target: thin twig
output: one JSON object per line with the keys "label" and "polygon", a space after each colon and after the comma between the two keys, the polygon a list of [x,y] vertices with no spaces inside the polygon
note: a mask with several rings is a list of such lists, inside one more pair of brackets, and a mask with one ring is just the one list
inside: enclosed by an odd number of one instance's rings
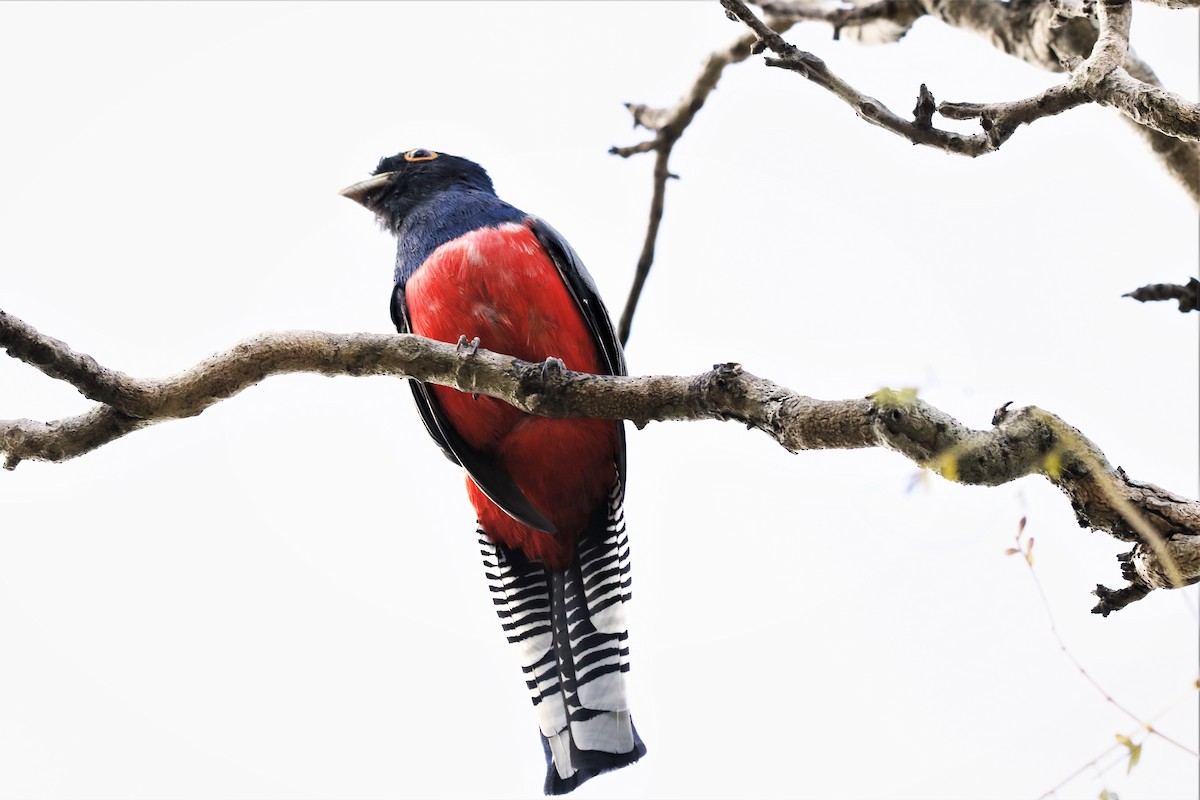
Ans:
{"label": "thin twig", "polygon": [[[913,143],[933,147],[947,152],[975,157],[992,151],[996,148],[986,135],[969,135],[938,129],[924,119],[905,120],[879,101],[862,93],[831,71],[823,60],[811,53],[793,46],[766,25],[740,0],[720,0],[732,19],[739,20],[752,30],[766,46],[780,57],[766,59],[767,65],[792,71],[830,92],[853,108],[858,116],[871,123],[900,135]],[[920,97],[933,101],[932,94],[923,86]]]}
{"label": "thin twig", "polygon": [[1152,284],[1144,286],[1123,295],[1144,303],[1154,301],[1177,300],[1179,305],[1179,311],[1185,313],[1196,310],[1200,307],[1200,281],[1192,276],[1185,285],[1169,284]]}
{"label": "thin twig", "polygon": [[[1044,800],[1055,795],[1057,791],[1070,783],[1086,771],[1089,767],[1096,766],[1099,761],[1123,746],[1118,740],[1117,744],[1111,745],[1090,761],[1069,775],[1053,787],[1039,796],[1038,800]],[[1142,723],[1141,727],[1149,731],[1154,731],[1153,723],[1177,706],[1186,699],[1194,695],[1197,689],[1200,689],[1200,680],[1196,680],[1193,684],[1180,694],[1178,698],[1149,719],[1147,723]],[[1097,771],[1100,776],[1113,766],[1127,760],[1128,755],[1125,755]],[[1128,738],[1132,738],[1135,731],[1130,734]]]}
{"label": "thin twig", "polygon": [[[1200,204],[1200,105],[1164,89],[1148,65],[1128,50],[1129,0],[1060,0],[1044,3],[1013,3],[984,0],[973,2],[943,2],[939,0],[882,0],[844,5],[807,0],[766,0],[755,4],[773,14],[799,20],[823,20],[835,26],[835,37],[842,26],[865,34],[869,27],[877,41],[898,41],[923,14],[980,35],[1007,53],[1050,71],[1071,71],[1068,81],[1028,99],[997,103],[943,103],[937,110],[949,119],[979,118],[984,136],[959,138],[934,134],[935,128],[907,121],[833,76],[824,65],[807,75],[804,62],[821,62],[811,53],[769,60],[768,65],[795,70],[849,102],[864,119],[920,144],[975,157],[994,151],[1020,126],[1089,102],[1114,107],[1146,139],[1170,175],[1180,181],[1196,203]],[[1155,0],[1158,4],[1173,8],[1195,8],[1200,0]],[[750,26],[748,12],[736,16]],[[746,7],[736,0],[731,5]]]}
{"label": "thin twig", "polygon": [[643,289],[654,259],[657,237],[664,210],[666,184],[670,177],[668,161],[672,144],[655,148],[655,161],[653,175],[653,185],[647,230],[637,264],[630,291],[618,323],[618,335],[622,345],[626,345],[630,336],[633,317],[636,311]]}
{"label": "thin twig", "polygon": [[901,118],[879,101],[861,92],[832,72],[821,58],[795,47],[762,23],[741,0],[720,0],[731,16],[747,25],[779,58],[766,58],[767,65],[791,70],[842,99],[862,118],[918,144],[961,155],[978,156],[997,150],[1020,126],[1092,101],[1117,107],[1139,123],[1180,138],[1200,138],[1200,111],[1177,96],[1137,80],[1120,68],[1126,59],[1131,14],[1128,0],[1103,0],[1097,5],[1101,31],[1089,57],[1073,67],[1069,81],[1030,98],[1004,103],[943,103],[938,109],[946,118],[961,119],[979,118],[985,135],[965,135],[935,128],[921,101],[932,101],[932,93],[922,84],[917,111],[912,121]]}
{"label": "thin twig", "polygon": [[[1200,758],[1200,754],[1173,738],[1154,728],[1151,723],[1143,720],[1114,698],[1083,665],[1069,648],[1058,629],[1056,621],[1048,599],[1030,556],[1024,559],[1048,620],[1051,633],[1058,644],[1061,651],[1078,671],[1101,695],[1112,706],[1152,735],[1155,735],[1194,758]],[[1018,542],[1021,537],[1018,532]]]}
{"label": "thin twig", "polygon": [[[654,132],[653,137],[631,146],[613,146],[608,152],[625,158],[644,153],[655,152],[652,194],[646,233],[629,295],[619,320],[617,333],[622,345],[628,343],[634,314],[654,259],[657,238],[663,214],[667,181],[674,176],[669,169],[669,159],[674,147],[717,85],[725,67],[746,60],[751,54],[751,48],[757,37],[747,33],[725,47],[710,54],[692,85],[672,107],[663,109],[640,104],[626,103],[636,126]],[[786,30],[792,25],[791,21],[776,23],[780,30]]]}

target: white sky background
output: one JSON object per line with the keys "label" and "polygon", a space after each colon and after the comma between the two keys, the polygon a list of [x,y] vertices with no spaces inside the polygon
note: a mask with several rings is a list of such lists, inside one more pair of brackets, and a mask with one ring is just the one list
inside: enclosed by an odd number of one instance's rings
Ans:
{"label": "white sky background", "polygon": [[[0,481],[0,798],[538,797],[544,769],[533,713],[487,596],[461,477],[427,439],[400,380],[289,376],[272,379],[190,420],[160,424],[64,465],[25,463]],[[621,102],[673,103],[709,52],[740,33],[716,3],[0,5],[0,306],[111,367],[144,377],[170,374],[263,329],[387,332],[394,245],[365,211],[335,194],[391,153],[420,145],[470,157],[488,167],[502,197],[553,222],[583,256],[615,314],[620,312],[643,237],[652,160],[611,158],[606,148],[638,140]],[[1025,563],[1004,555],[1024,514],[1057,630],[1091,675],[1122,704],[1194,750],[1196,734],[1197,592],[1159,593],[1105,620],[1089,613],[1094,584],[1121,585],[1112,539],[1077,528],[1068,501],[1040,477],[989,490],[932,479],[907,492],[917,467],[886,451],[787,453],[760,434],[715,422],[658,424],[630,433],[628,517],[634,552],[633,711],[650,753],[641,764],[586,784],[577,797],[1037,798],[1136,729],[1062,655]],[[864,123],[832,96],[757,59],[730,70],[677,149],[657,257],[627,350],[633,373],[692,374],[727,360],[809,395],[836,400],[903,385],[975,428],[1006,400],[1059,412],[1134,476],[1193,497],[1197,494],[1197,317],[1119,297],[1145,282],[1184,280],[1197,266],[1196,209],[1113,111],[1087,107],[1019,131],[999,154],[972,161],[916,147]],[[812,24],[788,34],[865,92],[907,114],[923,81],[941,101],[1023,98],[1059,80],[927,19],[899,45],[864,49]],[[1153,737],[1134,771],[1086,769],[1059,797],[1195,798],[1197,762]],[[1197,14],[1136,5],[1133,44],[1174,91],[1197,97]],[[8,358],[0,362],[0,417],[60,418],[90,407],[76,392]]]}

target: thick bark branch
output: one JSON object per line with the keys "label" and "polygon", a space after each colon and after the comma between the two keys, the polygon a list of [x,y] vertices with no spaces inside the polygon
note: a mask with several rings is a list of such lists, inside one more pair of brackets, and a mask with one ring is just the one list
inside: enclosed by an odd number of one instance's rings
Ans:
{"label": "thick bark branch", "polygon": [[[1091,100],[1086,94],[1074,88],[1057,87],[1025,100],[994,104],[943,104],[937,107],[932,94],[923,83],[920,88],[913,120],[904,119],[879,101],[863,93],[833,73],[819,57],[795,47],[765,25],[739,0],[720,0],[731,17],[748,25],[764,45],[781,57],[765,59],[768,65],[790,70],[829,91],[852,107],[862,119],[904,137],[914,144],[929,146],[946,152],[974,157],[993,152],[1013,134],[1019,125],[1061,112]],[[985,134],[967,135],[935,128],[932,123],[932,110],[935,106],[948,118],[963,119],[979,117]],[[877,3],[867,8],[892,8],[886,3]]]}
{"label": "thick bark branch", "polygon": [[25,419],[0,421],[0,449],[10,470],[24,459],[60,461],[81,455],[135,430],[163,420],[193,416],[271,375],[301,371],[329,375],[400,375],[497,398],[525,411],[543,416],[629,419],[640,427],[654,420],[733,419],[766,433],[789,451],[886,447],[961,484],[998,485],[1032,473],[1044,475],[1069,497],[1081,526],[1103,531],[1135,545],[1123,558],[1123,574],[1132,585],[1116,592],[1098,586],[1098,613],[1106,614],[1154,590],[1200,581],[1200,504],[1127,476],[1111,466],[1095,445],[1059,418],[1035,407],[997,411],[991,431],[974,431],[909,393],[882,391],[861,400],[824,401],[806,397],[727,363],[698,376],[614,377],[570,372],[554,360],[538,365],[480,349],[463,348],[410,335],[344,334],[304,331],[266,333],[244,341],[171,378],[144,381],[107,368],[0,311],[0,343],[9,354],[74,387],[101,405],[79,416],[48,423]]}
{"label": "thick bark branch", "polygon": [[[911,124],[884,109],[880,120],[860,112],[861,116],[917,143],[975,157],[997,149],[1019,126],[1091,101],[1117,109],[1150,145],[1168,171],[1200,205],[1200,106],[1164,89],[1151,68],[1128,50],[1129,0],[1034,2],[1030,0],[879,0],[846,7],[805,0],[770,0],[756,4],[781,19],[820,20],[834,24],[835,38],[844,26],[860,32],[859,37],[876,41],[898,41],[923,14],[979,35],[1006,53],[1053,72],[1071,71],[1068,81],[1033,98],[1003,103],[943,103],[937,110],[949,119],[979,118],[985,133],[984,142],[960,142],[950,138],[918,135]],[[872,107],[880,105],[848,86],[837,94],[852,105],[867,99]],[[1195,7],[1200,0],[1159,0],[1158,4],[1174,8]],[[783,58],[769,64],[795,70]],[[834,92],[833,84],[805,76]],[[736,15],[750,25],[744,14]]]}
{"label": "thick bark branch", "polygon": [[920,0],[873,0],[862,5],[848,5],[810,0],[763,0],[755,3],[764,13],[780,19],[828,22],[833,28],[833,39],[840,39],[844,30],[849,30],[852,39],[869,44],[888,43],[898,41],[907,33],[915,21],[927,13]]}
{"label": "thick bark branch", "polygon": [[[1060,12],[1065,4],[1021,1],[1006,3],[971,0],[921,0],[928,14],[949,25],[962,28],[982,36],[1003,51],[1034,65],[1053,72],[1063,71],[1065,61],[1088,58],[1098,38],[1097,22],[1087,17],[1071,17]],[[1200,143],[1181,139],[1142,124],[1132,116],[1123,115],[1158,155],[1169,174],[1179,181],[1195,202],[1200,204]],[[1127,52],[1124,67],[1136,80],[1151,86],[1162,87],[1152,69],[1131,52]]]}
{"label": "thick bark branch", "polygon": [[[1095,47],[1099,35],[1082,2],[1039,3],[986,0],[879,0],[848,6],[814,0],[765,0],[756,3],[768,17],[760,22],[742,2],[723,2],[728,14],[751,27],[751,32],[709,55],[696,79],[674,106],[663,108],[627,103],[635,125],[653,131],[655,136],[634,145],[610,148],[610,153],[624,157],[653,152],[655,161],[647,229],[629,294],[616,328],[621,343],[628,343],[633,319],[655,255],[656,242],[664,210],[670,154],[719,81],[724,69],[769,46],[784,58],[768,59],[767,64],[795,71],[846,101],[862,118],[919,144],[974,157],[996,151],[1021,126],[1093,101],[1118,108],[1157,153],[1166,169],[1200,203],[1200,107],[1164,90],[1151,69],[1128,51],[1129,6],[1115,1],[1116,20],[1101,47]],[[845,29],[862,42],[894,42],[903,37],[917,19],[927,15],[984,36],[997,47],[1018,58],[1056,72],[1073,59],[1084,65],[1065,83],[1026,99],[995,103],[937,103],[924,83],[920,88],[914,118],[910,122],[834,75],[820,58],[788,45],[779,35],[797,22],[818,20],[832,24],[836,40]],[[965,135],[935,128],[930,108],[951,119],[979,119],[983,134]],[[1200,0],[1152,0],[1171,7],[1195,6]]]}
{"label": "thick bark branch", "polygon": [[1139,0],[1142,2],[1167,8],[1174,9],[1180,9],[1200,7],[1200,0]]}

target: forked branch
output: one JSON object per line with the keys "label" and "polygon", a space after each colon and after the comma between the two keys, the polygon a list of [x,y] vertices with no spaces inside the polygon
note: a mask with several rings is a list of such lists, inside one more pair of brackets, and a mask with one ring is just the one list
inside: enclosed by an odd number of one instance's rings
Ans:
{"label": "forked branch", "polygon": [[[651,203],[647,228],[629,296],[618,323],[617,333],[622,345],[627,344],[635,311],[654,259],[657,236],[663,214],[667,181],[675,176],[668,167],[672,150],[718,83],[724,69],[729,65],[743,61],[751,55],[751,46],[757,38],[752,34],[744,34],[729,45],[710,54],[692,85],[674,105],[668,108],[657,108],[641,104],[626,103],[636,128],[641,127],[652,132],[652,137],[634,145],[610,148],[610,153],[626,158],[643,153],[654,152],[655,158]],[[787,31],[792,21],[776,22],[780,31]]]}
{"label": "forked branch", "polygon": [[[771,47],[781,58],[767,61],[770,65],[798,71],[853,105],[867,103],[859,115],[916,143],[975,157],[996,150],[1019,126],[1090,102],[1117,108],[1151,146],[1167,171],[1183,185],[1194,201],[1200,205],[1200,105],[1164,89],[1151,67],[1129,50],[1130,0],[1050,0],[1043,2],[908,0],[847,0],[838,4],[817,0],[764,0],[755,3],[774,19],[821,20],[833,25],[835,39],[845,28],[862,41],[889,42],[900,40],[917,19],[927,16],[978,35],[1008,54],[1052,72],[1069,72],[1067,81],[1033,97],[1005,102],[942,103],[937,110],[948,119],[979,119],[984,134],[964,142],[952,136],[932,136],[835,77],[824,66],[806,75],[806,65],[821,59],[793,48],[790,54]],[[752,14],[740,0],[720,0],[729,13],[753,29]],[[1197,7],[1200,0],[1154,0],[1157,4],[1177,9]]]}
{"label": "forked branch", "polygon": [[[1131,12],[1129,0],[1099,0],[1096,5],[1099,22],[1099,34],[1086,60],[1073,55],[1064,56],[1070,71],[1068,80],[1033,97],[1002,103],[941,103],[936,110],[948,119],[980,119],[983,134],[967,135],[935,128],[920,102],[912,120],[901,117],[879,101],[862,93],[830,70],[823,60],[790,44],[763,22],[740,0],[720,0],[730,16],[749,27],[763,44],[779,57],[766,59],[766,64],[795,72],[848,103],[862,119],[902,136],[914,143],[973,157],[996,151],[1019,127],[1092,101],[1117,108],[1138,123],[1177,139],[1194,142],[1200,140],[1200,107],[1170,92],[1133,77],[1124,67],[1128,53]],[[865,7],[864,11],[900,8],[909,25],[914,18],[910,3],[899,5],[880,3]],[[921,86],[921,98],[933,99],[926,87]]]}

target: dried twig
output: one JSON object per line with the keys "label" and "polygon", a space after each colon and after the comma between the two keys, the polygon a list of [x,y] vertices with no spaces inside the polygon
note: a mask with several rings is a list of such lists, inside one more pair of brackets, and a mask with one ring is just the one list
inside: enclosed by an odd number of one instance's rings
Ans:
{"label": "dried twig", "polygon": [[[633,317],[654,258],[657,236],[663,213],[667,180],[675,176],[669,171],[669,159],[673,148],[716,86],[726,66],[746,60],[751,54],[751,46],[757,37],[747,33],[725,47],[710,54],[696,79],[680,99],[670,108],[656,108],[641,104],[626,103],[636,127],[642,127],[655,133],[652,138],[631,146],[610,148],[610,153],[625,158],[642,153],[655,152],[652,195],[647,229],[629,296],[619,320],[617,333],[622,344],[626,344],[630,334]],[[792,25],[791,21],[778,23],[779,30],[786,30]]]}
{"label": "dried twig", "polygon": [[899,135],[914,143],[961,155],[978,156],[994,151],[1018,124],[1065,109],[1072,98],[1055,98],[1053,103],[1040,103],[1032,99],[1008,110],[1004,122],[999,125],[985,125],[985,135],[968,135],[936,128],[932,124],[932,113],[922,113],[921,109],[935,102],[932,94],[923,84],[920,90],[916,115],[913,120],[904,119],[877,100],[864,94],[832,72],[822,59],[789,43],[768,27],[740,0],[720,0],[731,17],[746,24],[764,44],[780,58],[766,58],[767,65],[790,70],[829,91],[852,107],[859,116],[869,122]]}
{"label": "dried twig", "polygon": [[[778,58],[766,58],[767,65],[792,70],[850,104],[861,118],[919,144],[962,155],[977,156],[996,151],[1020,126],[1092,101],[1115,107],[1140,124],[1181,140],[1200,140],[1200,108],[1167,91],[1134,78],[1120,66],[1126,61],[1131,13],[1128,0],[1102,0],[1097,5],[1101,31],[1087,60],[1070,56],[1071,73],[1067,82],[1027,99],[1001,103],[943,103],[936,108],[947,119],[980,119],[984,135],[965,135],[934,128],[928,108],[933,96],[923,84],[913,121],[901,118],[880,102],[860,92],[831,71],[821,58],[793,46],[759,20],[741,0],[720,0],[731,17],[745,23]],[[869,19],[878,19],[882,8],[896,13],[896,7],[885,2],[864,7],[875,12]],[[900,7],[904,20],[912,19],[912,11],[904,3]]]}
{"label": "dried twig", "polygon": [[272,375],[298,371],[332,375],[402,375],[497,398],[527,412],[544,416],[628,419],[641,427],[653,420],[733,419],[766,433],[789,451],[886,447],[961,484],[998,485],[1032,473],[1044,475],[1069,497],[1081,526],[1104,531],[1135,546],[1123,559],[1123,573],[1132,585],[1117,593],[1100,587],[1101,603],[1093,610],[1104,615],[1154,590],[1200,581],[1200,503],[1130,478],[1110,465],[1097,447],[1058,417],[1033,407],[998,410],[991,431],[974,431],[909,393],[882,391],[861,400],[818,401],[747,373],[737,364],[718,365],[700,376],[602,377],[534,364],[482,350],[474,351],[410,335],[338,334],[310,331],[264,333],[169,379],[140,380],[105,367],[0,310],[0,343],[10,354],[67,383],[102,405],[75,417],[46,423],[25,419],[0,421],[0,449],[10,470],[26,459],[60,461],[82,455],[133,431],[164,420],[192,416]]}
{"label": "dried twig", "polygon": [[1179,305],[1179,311],[1185,313],[1196,310],[1200,307],[1200,281],[1192,276],[1185,285],[1169,284],[1150,284],[1123,295],[1141,302],[1172,300],[1177,300]]}
{"label": "dried twig", "polygon": [[[1128,0],[1056,0],[1052,2],[1001,2],[997,0],[946,3],[939,0],[874,0],[860,4],[831,4],[815,0],[768,0],[756,4],[780,18],[827,21],[835,27],[835,37],[844,26],[876,41],[897,41],[923,15],[980,35],[1004,52],[1052,72],[1071,71],[1068,81],[1029,99],[997,103],[949,103],[938,108],[945,117],[959,119],[979,118],[991,149],[956,149],[935,137],[918,143],[975,156],[998,148],[1020,125],[1091,102],[1117,108],[1151,146],[1167,170],[1200,205],[1200,106],[1164,89],[1151,68],[1128,49]],[[1170,8],[1200,7],[1200,0],[1153,0]],[[883,126],[907,136],[907,128],[890,119]],[[1099,51],[1121,54],[1119,59],[1097,58]]]}
{"label": "dried twig", "polygon": [[[718,82],[724,69],[769,46],[782,57],[766,63],[797,72],[845,100],[864,119],[919,144],[973,157],[996,151],[1021,126],[1093,101],[1119,108],[1149,142],[1168,169],[1200,204],[1200,148],[1197,144],[1200,116],[1197,105],[1162,89],[1152,70],[1128,51],[1128,9],[1125,0],[1105,6],[1108,33],[1102,47],[1094,47],[1100,37],[1093,19],[1095,2],[1003,3],[990,0],[968,3],[947,3],[930,0],[872,0],[861,5],[833,4],[816,0],[766,0],[757,3],[768,16],[760,22],[740,0],[722,1],[728,12],[753,30],[709,56],[693,84],[670,109],[627,103],[635,125],[653,131],[654,137],[630,146],[612,147],[609,152],[625,158],[644,153],[656,154],[648,226],[628,297],[617,326],[621,343],[628,342],[634,315],[655,256],[656,241],[663,216],[670,154]],[[900,40],[916,20],[926,15],[980,34],[1010,54],[1052,71],[1063,71],[1063,61],[1076,65],[1067,82],[1025,99],[993,103],[936,103],[931,91],[922,83],[912,122],[836,77],[820,58],[790,46],[779,36],[797,22],[820,20],[833,25],[835,40],[848,28],[859,38],[886,41]],[[950,119],[979,119],[983,134],[966,135],[935,128],[931,107]],[[1173,8],[1200,5],[1200,0],[1155,0]]]}

